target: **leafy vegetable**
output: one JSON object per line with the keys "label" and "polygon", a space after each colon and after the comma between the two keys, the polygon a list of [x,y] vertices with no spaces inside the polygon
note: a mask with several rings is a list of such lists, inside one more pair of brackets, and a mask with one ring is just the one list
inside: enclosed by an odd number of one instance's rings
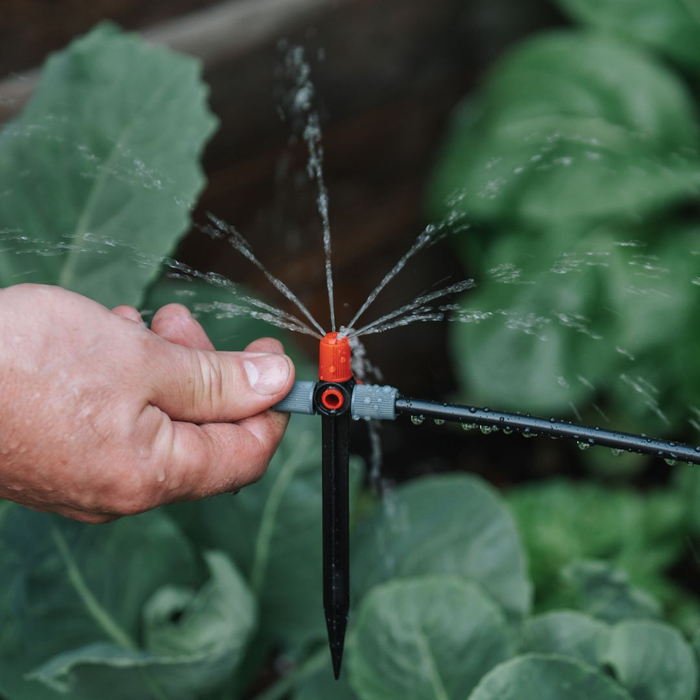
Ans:
{"label": "leafy vegetable", "polygon": [[[44,516],[13,505],[0,522],[0,582],[3,593],[0,606],[0,674],[12,699],[38,696],[37,681],[77,698],[122,697],[127,687],[135,698],[151,698],[167,690],[167,697],[188,698],[221,682],[234,668],[255,620],[253,603],[230,562],[218,554],[207,555],[213,579],[194,597],[190,591],[201,579],[195,554],[178,529],[160,512],[122,520],[102,527],[87,527],[56,516]],[[219,617],[218,628],[211,628],[212,617]],[[178,623],[163,616],[178,613]]]}
{"label": "leafy vegetable", "polygon": [[477,103],[469,102],[455,120],[433,183],[431,199],[432,210],[442,216],[457,208],[478,221],[531,224],[561,235],[568,232],[551,228],[564,225],[570,234],[576,233],[569,223],[607,221],[612,217],[637,218],[692,198],[699,183],[695,110],[687,89],[675,75],[642,50],[607,37],[585,32],[559,32],[534,38],[515,49],[493,69]]}
{"label": "leafy vegetable", "polygon": [[525,628],[523,635],[523,650],[553,653],[584,662],[591,666],[609,670],[620,684],[624,686],[635,700],[692,700],[696,697],[698,676],[697,663],[690,645],[677,630],[661,622],[649,620],[624,621],[611,627],[586,615],[564,611],[545,615],[530,621]]}
{"label": "leafy vegetable", "polygon": [[[514,491],[510,497],[530,561],[530,569],[540,601],[545,605],[549,595],[559,595],[559,572],[567,565],[577,559],[604,559],[622,566],[639,581],[649,585],[658,580],[659,574],[673,563],[683,551],[684,513],[683,506],[675,494],[652,493],[644,497],[628,489],[613,489],[594,484],[554,480],[545,483],[525,486]],[[560,604],[555,596],[554,605]]]}
{"label": "leafy vegetable", "polygon": [[110,643],[95,643],[58,655],[29,674],[27,678],[38,680],[73,697],[123,698],[125,694],[134,698],[192,698],[219,687],[230,675],[240,660],[256,621],[255,602],[239,574],[224,554],[211,552],[206,557],[212,578],[197,594],[188,589],[166,586],[156,591],[144,609],[144,651],[121,647]]}
{"label": "leafy vegetable", "polygon": [[359,531],[353,551],[353,582],[358,598],[378,584],[393,578],[405,578],[441,573],[458,576],[478,583],[512,615],[522,616],[529,610],[531,589],[525,570],[525,560],[514,522],[496,493],[479,479],[465,475],[450,475],[410,482],[389,496],[389,505],[376,511]]}
{"label": "leafy vegetable", "polygon": [[590,616],[579,612],[563,610],[549,613],[530,619],[522,628],[521,651],[544,654],[557,654],[595,666],[598,664],[608,644],[610,629],[606,624]]}
{"label": "leafy vegetable", "polygon": [[114,26],[105,23],[48,60],[35,93],[20,117],[0,134],[0,218],[14,254],[0,256],[0,285],[29,281],[62,285],[107,305],[139,304],[146,286],[159,273],[160,257],[169,253],[189,226],[189,212],[204,183],[199,160],[204,144],[217,124],[205,104],[206,93],[197,61],[145,42],[136,35],[122,33]]}
{"label": "leafy vegetable", "polygon": [[631,700],[631,696],[625,690],[590,666],[554,655],[540,655],[532,654],[515,658],[495,668],[484,678],[474,692],[469,696],[469,700],[560,700],[564,698],[571,700]]}
{"label": "leafy vegetable", "polygon": [[636,620],[621,623],[613,628],[608,648],[602,661],[611,667],[615,676],[629,691],[636,700],[692,700],[696,697],[698,681],[697,663],[692,648],[679,632],[662,623],[646,620]]}
{"label": "leafy vegetable", "polygon": [[363,601],[349,658],[351,683],[361,700],[383,700],[387,698],[465,698],[476,685],[481,677],[497,664],[510,656],[511,650],[508,626],[501,612],[475,585],[456,578],[441,576],[391,582],[377,587]]}

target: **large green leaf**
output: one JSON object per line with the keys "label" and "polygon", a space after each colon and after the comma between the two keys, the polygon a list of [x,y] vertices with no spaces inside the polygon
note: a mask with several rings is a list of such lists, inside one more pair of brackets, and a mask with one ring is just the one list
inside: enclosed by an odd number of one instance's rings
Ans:
{"label": "large green leaf", "polygon": [[479,583],[511,615],[523,615],[529,610],[531,590],[519,537],[513,519],[494,489],[476,477],[464,475],[450,475],[410,482],[387,496],[387,500],[360,529],[353,550],[353,584],[358,598],[380,583],[396,577],[403,578],[442,573],[459,576]]}
{"label": "large green leaf", "polygon": [[3,515],[0,526],[0,677],[10,700],[34,699],[41,691],[38,682],[23,679],[23,674],[59,654],[84,646],[109,642],[127,649],[138,650],[143,605],[154,592],[165,585],[196,585],[200,578],[194,553],[182,534],[167,517],[157,512],[125,519],[99,527],[81,525],[57,516],[46,516],[12,505]]}
{"label": "large green leaf", "polygon": [[[659,434],[685,417],[683,406],[700,387],[699,362],[688,349],[697,305],[697,261],[691,253],[700,243],[700,232],[676,225],[664,225],[664,237],[653,244],[646,243],[657,235],[654,224],[642,228],[610,228],[587,231],[575,241],[551,239],[525,230],[501,235],[485,253],[475,250],[474,235],[466,236],[460,246],[467,266],[476,264],[485,270],[480,286],[461,297],[462,307],[488,317],[479,323],[454,323],[449,337],[457,371],[470,401],[523,411],[569,413],[572,405],[582,406],[604,392],[613,399],[611,408],[628,421],[630,430]],[[630,238],[644,236],[635,246],[624,245]],[[677,381],[681,368],[686,379],[681,387]],[[510,284],[498,272],[508,270]],[[669,344],[668,336],[684,341]],[[661,352],[668,361],[659,362]]]}
{"label": "large green leaf", "polygon": [[465,106],[456,117],[444,146],[442,159],[432,184],[430,209],[441,218],[455,209],[481,221],[527,223],[561,232],[573,224],[606,221],[614,217],[631,220],[696,197],[700,168],[697,157],[698,143],[693,105],[689,93],[677,77],[643,51],[612,38],[584,32],[559,32],[534,38],[514,50],[494,68],[477,102]]}
{"label": "large green leaf", "polygon": [[618,0],[556,0],[558,4],[574,18],[590,25],[642,43],[661,51],[686,67],[700,74],[700,5],[694,0],[626,0],[622,3]]}
{"label": "large green leaf", "polygon": [[[259,604],[261,632],[269,642],[301,646],[311,640],[325,637],[325,626],[322,609],[321,516],[321,469],[320,427],[315,419],[304,416],[294,416],[281,446],[260,482],[244,489],[236,496],[224,495],[195,503],[175,505],[170,508],[191,538],[202,546],[227,552],[243,572]],[[354,463],[354,474],[359,474],[358,464]]]}
{"label": "large green leaf", "polygon": [[387,583],[374,589],[363,602],[348,659],[351,684],[362,700],[383,700],[387,698],[440,699],[465,698],[485,673],[511,655],[511,646],[508,625],[495,603],[488,599],[478,587],[459,578],[436,576]]}
{"label": "large green leaf", "polygon": [[205,556],[212,577],[198,593],[186,588],[168,585],[156,591],[144,608],[144,650],[126,649],[111,643],[91,644],[56,656],[29,674],[28,678],[41,681],[52,688],[75,697],[114,699],[131,698],[166,698],[192,700],[217,687],[230,676],[240,660],[256,620],[255,602],[240,575],[223,553],[211,552]]}
{"label": "large green leaf", "polygon": [[35,93],[20,117],[0,133],[0,221],[11,238],[26,236],[0,255],[0,285],[30,281],[57,284],[89,296],[105,304],[138,303],[159,268],[158,258],[170,252],[189,225],[190,210],[205,181],[199,163],[203,145],[217,124],[205,105],[206,91],[197,61],[150,44],[111,25],[102,25],[47,61]]}
{"label": "large green leaf", "polygon": [[679,632],[668,625],[659,622],[646,620],[636,620],[620,623],[613,628],[608,648],[603,660],[612,670],[619,682],[625,686],[636,700],[695,700],[698,686],[698,671],[696,658],[692,648]]}
{"label": "large green leaf", "polygon": [[549,613],[527,620],[521,632],[521,652],[526,653],[557,654],[595,666],[600,665],[600,660],[606,648],[610,633],[610,627],[591,616],[580,612],[563,610]]}
{"label": "large green leaf", "polygon": [[651,620],[638,620],[624,621],[611,627],[587,615],[568,611],[558,611],[529,620],[523,629],[522,650],[561,655],[611,672],[619,683],[625,687],[636,700],[693,700],[696,696],[698,671],[697,662],[692,647],[677,630],[666,624]]}
{"label": "large green leaf", "polygon": [[[462,297],[462,306],[489,316],[480,323],[453,323],[449,340],[456,369],[471,402],[536,413],[569,411],[571,405],[583,402],[594,394],[596,385],[603,382],[621,358],[604,340],[612,323],[605,304],[607,300],[600,267],[587,267],[588,261],[596,261],[605,254],[600,240],[579,243],[575,246],[559,248],[544,240],[537,240],[524,233],[500,237],[478,263],[488,270],[518,269],[523,277],[522,284],[507,284],[492,277]],[[563,274],[559,271],[565,264],[581,266],[572,274]]]}
{"label": "large green leaf", "polygon": [[622,688],[604,675],[586,664],[554,655],[539,655],[533,654],[519,657],[498,666],[489,673],[470,696],[468,700],[563,700],[632,700],[631,696]]}

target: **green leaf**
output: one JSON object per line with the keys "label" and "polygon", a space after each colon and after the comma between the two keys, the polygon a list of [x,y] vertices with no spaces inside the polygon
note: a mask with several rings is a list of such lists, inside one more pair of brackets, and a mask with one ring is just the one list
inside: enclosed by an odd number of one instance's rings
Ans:
{"label": "green leaf", "polygon": [[225,555],[216,551],[205,555],[212,578],[198,591],[168,585],[156,591],[144,607],[144,651],[129,649],[106,643],[91,644],[56,656],[27,676],[72,697],[101,698],[155,698],[193,699],[220,686],[231,674],[240,660],[256,620],[255,602],[240,575]]}
{"label": "green leaf", "polygon": [[534,38],[515,49],[494,68],[476,103],[470,103],[456,116],[431,187],[431,212],[441,218],[455,209],[478,221],[522,224],[559,231],[565,227],[617,219],[634,220],[696,197],[699,182],[698,141],[693,105],[688,91],[676,76],[641,50],[614,39],[585,32],[557,32]]}
{"label": "green leaf", "polygon": [[579,560],[573,562],[562,571],[562,579],[571,589],[578,608],[604,621],[612,623],[633,618],[649,618],[660,617],[662,611],[657,601],[645,592],[632,586],[625,572],[614,568],[604,562]]}
{"label": "green leaf", "polygon": [[[179,504],[169,508],[193,540],[203,547],[219,549],[228,553],[240,568],[258,602],[260,613],[260,631],[269,643],[302,646],[310,641],[325,638],[325,625],[322,608],[321,487],[321,469],[320,427],[315,419],[304,416],[293,416],[283,442],[262,479],[256,484],[245,488],[236,496],[224,495],[195,503]],[[353,472],[358,475],[359,470],[355,461]]]}
{"label": "green leaf", "polygon": [[523,284],[504,284],[489,278],[475,291],[466,294],[460,299],[463,309],[474,309],[489,316],[480,323],[453,323],[450,336],[451,351],[459,377],[471,402],[536,413],[569,411],[572,403],[578,404],[593,396],[596,384],[605,382],[620,356],[602,341],[610,322],[604,311],[606,299],[599,269],[586,269],[580,274],[561,274],[556,271],[564,260],[585,259],[590,249],[561,250],[544,241],[534,244],[528,236],[521,234],[501,237],[480,263],[488,270],[504,269],[510,265],[522,270],[523,253],[537,261],[525,269]]}
{"label": "green leaf", "polygon": [[[172,251],[181,235],[189,228],[191,209],[205,182],[199,163],[204,144],[217,124],[205,105],[206,89],[200,79],[200,63],[104,24],[48,59],[35,93],[21,116],[0,134],[0,219],[14,241],[0,256],[0,285],[31,281],[61,285],[108,305],[140,303],[145,289],[158,272],[160,257]],[[15,240],[24,235],[29,241]]]}
{"label": "green leaf", "polygon": [[393,578],[405,578],[439,573],[459,576],[478,583],[511,615],[525,615],[529,609],[531,589],[519,536],[512,518],[496,491],[476,477],[464,475],[449,475],[414,481],[402,486],[394,493],[386,495],[387,501],[361,528],[353,548],[353,585],[358,599],[376,585]]}
{"label": "green leaf", "polygon": [[[629,422],[629,431],[659,434],[686,417],[683,408],[700,385],[700,374],[693,380],[691,332],[698,302],[696,290],[697,262],[691,253],[699,244],[698,231],[674,223],[660,222],[638,227],[606,227],[577,232],[577,240],[569,240],[570,232],[556,237],[526,230],[501,233],[485,253],[477,249],[475,234],[460,237],[459,247],[467,266],[477,265],[483,270],[479,287],[460,298],[462,307],[488,317],[479,323],[453,323],[449,342],[459,378],[470,401],[514,410],[542,413],[570,413],[572,405],[583,406],[604,394],[612,400],[605,411],[616,412]],[[681,387],[675,379],[681,371],[687,379]],[[679,342],[668,344],[667,337],[679,338]],[[663,238],[658,235],[657,226],[664,229]],[[667,361],[659,362],[661,353]]]}
{"label": "green leaf", "polygon": [[687,68],[700,74],[700,6],[693,0],[673,0],[669,2],[660,2],[656,0],[628,0],[621,2],[614,0],[556,0],[558,4],[575,19],[589,25],[644,44],[665,54]]}
{"label": "green leaf", "polygon": [[155,512],[125,519],[99,527],[82,525],[57,516],[46,516],[14,506],[5,511],[0,522],[0,676],[9,689],[5,691],[11,700],[41,697],[41,686],[35,681],[23,680],[23,673],[70,649],[108,642],[138,652],[142,610],[148,598],[163,585],[196,585],[199,579],[194,553],[182,534],[164,514]]}
{"label": "green leaf", "polygon": [[548,613],[528,620],[523,627],[521,634],[521,649],[523,653],[532,652],[544,654],[557,654],[595,666],[599,666],[601,657],[605,650],[610,633],[609,626],[590,616],[579,612],[565,610]]}
{"label": "green leaf", "polygon": [[390,698],[440,699],[465,698],[486,672],[510,656],[511,648],[507,623],[497,606],[474,585],[457,578],[438,576],[388,583],[374,589],[362,603],[348,660],[351,685],[362,700],[382,700]]}
{"label": "green leaf", "polygon": [[553,655],[532,655],[518,657],[495,668],[484,678],[474,692],[469,696],[469,700],[563,700],[631,700],[631,696],[617,684],[588,665]]}
{"label": "green leaf", "polygon": [[677,630],[663,623],[645,620],[622,622],[613,629],[604,662],[609,665],[618,681],[625,686],[636,700],[695,700],[698,684],[698,669],[694,653],[690,645]]}

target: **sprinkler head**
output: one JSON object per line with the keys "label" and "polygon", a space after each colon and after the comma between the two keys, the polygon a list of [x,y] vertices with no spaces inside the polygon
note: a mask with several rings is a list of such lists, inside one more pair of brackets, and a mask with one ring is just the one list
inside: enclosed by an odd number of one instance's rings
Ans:
{"label": "sprinkler head", "polygon": [[347,337],[337,332],[332,332],[325,335],[320,342],[319,363],[319,379],[323,382],[341,383],[352,379],[351,354],[350,344]]}

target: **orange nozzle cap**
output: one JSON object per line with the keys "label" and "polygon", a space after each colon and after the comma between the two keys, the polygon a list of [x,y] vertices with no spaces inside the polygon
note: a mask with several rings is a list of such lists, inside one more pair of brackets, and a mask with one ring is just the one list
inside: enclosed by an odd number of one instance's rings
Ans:
{"label": "orange nozzle cap", "polygon": [[351,349],[347,337],[343,336],[338,337],[339,333],[333,332],[327,334],[320,342],[319,367],[319,378],[321,381],[336,382],[343,382],[348,380],[352,377],[351,360]]}

